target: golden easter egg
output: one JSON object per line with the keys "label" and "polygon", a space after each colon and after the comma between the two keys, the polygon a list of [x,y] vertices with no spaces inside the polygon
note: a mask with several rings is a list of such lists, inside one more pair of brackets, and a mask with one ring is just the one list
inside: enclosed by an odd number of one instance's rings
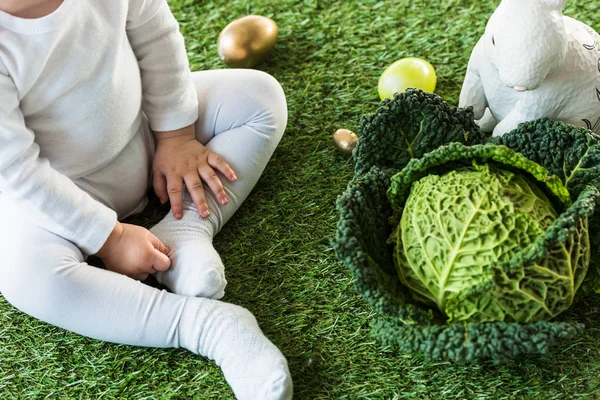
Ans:
{"label": "golden easter egg", "polygon": [[345,155],[351,155],[353,150],[358,142],[359,138],[356,133],[346,129],[338,129],[333,136],[333,141],[338,151]]}
{"label": "golden easter egg", "polygon": [[262,62],[275,45],[278,33],[278,28],[276,24],[272,19],[263,16],[253,15],[249,15],[235,20],[227,25],[220,33],[217,42],[217,47],[219,56],[224,63],[230,67],[235,68],[250,68]]}

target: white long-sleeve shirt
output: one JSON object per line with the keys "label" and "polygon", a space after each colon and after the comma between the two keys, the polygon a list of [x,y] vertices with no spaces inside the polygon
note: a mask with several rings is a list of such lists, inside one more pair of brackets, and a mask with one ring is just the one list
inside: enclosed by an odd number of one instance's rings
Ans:
{"label": "white long-sleeve shirt", "polygon": [[38,225],[74,243],[88,255],[99,251],[118,220],[115,211],[99,202],[75,183],[79,179],[94,174],[121,157],[126,148],[147,129],[144,113],[153,131],[175,130],[196,122],[198,111],[196,92],[192,83],[183,38],[165,0],[64,0],[61,6],[48,16],[37,19],[22,19],[0,12],[0,192],[25,210]]}

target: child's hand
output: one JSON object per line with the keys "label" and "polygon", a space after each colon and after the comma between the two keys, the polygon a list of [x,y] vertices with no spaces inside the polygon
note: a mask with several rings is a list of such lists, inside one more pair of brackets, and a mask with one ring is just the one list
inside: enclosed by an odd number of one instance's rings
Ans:
{"label": "child's hand", "polygon": [[206,183],[215,195],[220,204],[225,205],[228,200],[221,181],[215,171],[221,172],[231,181],[235,181],[237,177],[229,165],[220,157],[209,150],[196,140],[194,124],[178,131],[162,132],[157,132],[157,149],[153,164],[153,184],[156,194],[163,203],[170,199],[173,215],[178,219],[182,218],[183,184],[185,184],[200,215],[205,218],[210,214],[206,200],[202,180]]}
{"label": "child's hand", "polygon": [[170,250],[155,236],[149,231],[143,227],[117,222],[113,231],[105,243],[96,256],[102,259],[107,269],[116,272],[126,275],[134,279],[141,280],[145,280],[149,274],[158,271],[163,271],[169,269],[171,262],[168,256]]}

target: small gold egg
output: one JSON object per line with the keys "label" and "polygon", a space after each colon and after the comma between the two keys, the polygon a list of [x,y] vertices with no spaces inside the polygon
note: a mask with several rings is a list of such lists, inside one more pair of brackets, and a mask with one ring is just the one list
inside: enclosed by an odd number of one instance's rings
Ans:
{"label": "small gold egg", "polygon": [[262,16],[254,15],[250,15],[235,20],[226,26],[219,35],[217,42],[217,47],[219,56],[229,67],[236,68],[250,68],[258,64],[265,59],[267,55],[274,47],[277,39],[278,32],[278,28],[276,24],[272,19]]}
{"label": "small gold egg", "polygon": [[333,141],[338,151],[345,155],[351,155],[353,150],[358,142],[359,138],[357,134],[347,129],[338,129],[333,136]]}

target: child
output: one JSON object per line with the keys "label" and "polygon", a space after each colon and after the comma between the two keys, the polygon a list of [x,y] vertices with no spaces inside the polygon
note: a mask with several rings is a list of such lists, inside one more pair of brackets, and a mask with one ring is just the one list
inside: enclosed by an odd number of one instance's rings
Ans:
{"label": "child", "polygon": [[[280,85],[268,74],[251,70],[225,70],[190,73],[182,36],[165,0],[125,0],[105,1],[75,0],[0,0],[0,221],[1,293],[12,305],[41,320],[95,339],[140,346],[182,347],[216,361],[239,399],[280,399],[292,396],[292,382],[285,357],[262,333],[253,315],[243,308],[216,300],[223,296],[226,283],[221,261],[211,242],[253,188],[280,139],[287,123],[286,101]],[[117,221],[144,209],[146,190],[150,180],[160,200],[171,203],[172,212],[150,231]],[[172,292],[161,291],[139,282],[152,274]],[[102,259],[107,269],[92,267],[85,260],[93,253]]]}

